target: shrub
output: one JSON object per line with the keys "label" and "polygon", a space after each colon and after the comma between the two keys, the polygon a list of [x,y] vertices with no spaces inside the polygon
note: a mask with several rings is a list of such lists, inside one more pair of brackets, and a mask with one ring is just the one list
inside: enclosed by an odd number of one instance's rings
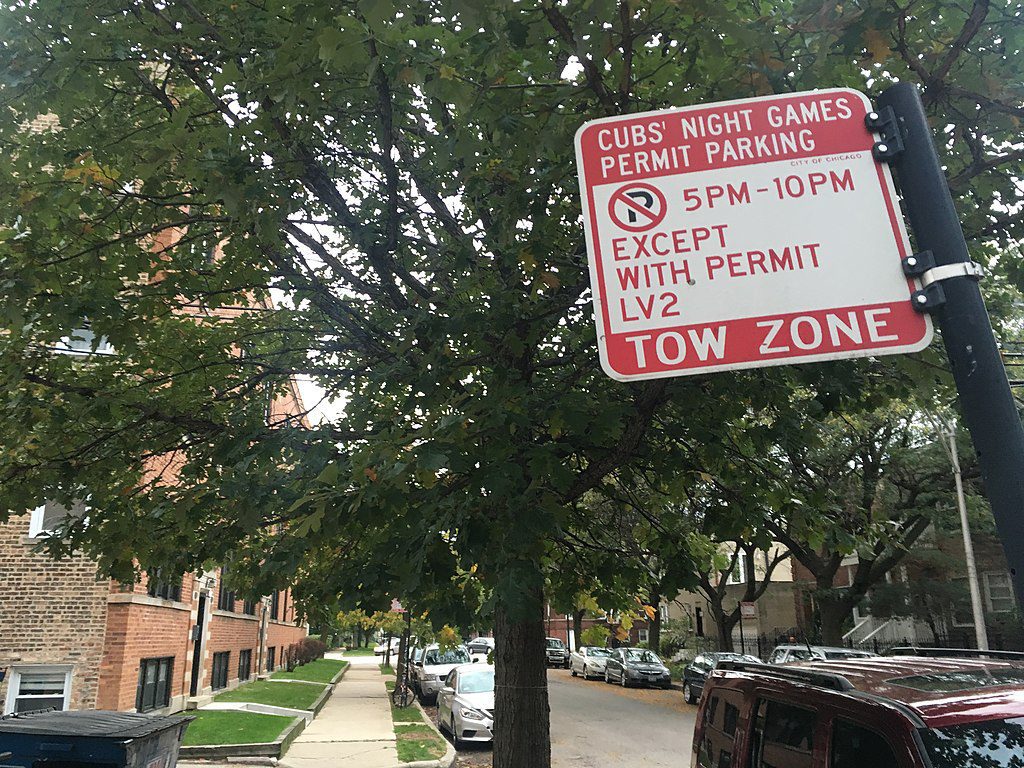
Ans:
{"label": "shrub", "polygon": [[580,633],[580,643],[585,646],[605,647],[611,632],[606,626],[600,625],[592,625]]}
{"label": "shrub", "polygon": [[327,649],[327,645],[321,639],[313,637],[305,637],[297,643],[288,646],[285,656],[286,668],[290,671],[299,666],[323,657]]}

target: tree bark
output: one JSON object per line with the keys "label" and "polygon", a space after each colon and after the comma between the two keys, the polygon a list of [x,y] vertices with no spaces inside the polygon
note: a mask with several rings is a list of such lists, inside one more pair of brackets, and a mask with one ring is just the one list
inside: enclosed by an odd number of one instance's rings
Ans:
{"label": "tree bark", "polygon": [[824,645],[838,646],[843,644],[843,625],[850,614],[852,607],[848,599],[823,596],[819,594],[818,599],[822,641]]}
{"label": "tree bark", "polygon": [[509,616],[500,604],[495,611],[495,729],[493,745],[493,768],[550,768],[550,730],[545,647],[545,635],[542,609],[538,607],[535,618],[523,620]]}
{"label": "tree bark", "polygon": [[661,594],[653,590],[649,598],[649,603],[654,609],[654,616],[648,621],[648,647],[653,651],[660,654],[660,642],[661,620],[660,606]]}
{"label": "tree bark", "polygon": [[573,614],[573,635],[575,647],[578,650],[582,645],[581,638],[583,615],[584,617],[584,610],[578,609]]}

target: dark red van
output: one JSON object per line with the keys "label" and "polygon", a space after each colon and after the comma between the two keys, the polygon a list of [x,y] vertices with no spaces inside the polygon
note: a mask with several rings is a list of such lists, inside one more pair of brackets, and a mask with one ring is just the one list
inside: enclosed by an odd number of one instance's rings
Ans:
{"label": "dark red van", "polygon": [[708,680],[698,710],[692,766],[698,768],[1024,768],[1024,654],[990,653],[984,658],[976,651],[955,651],[962,656],[949,657],[949,650],[900,649],[896,652],[917,654],[775,666],[732,662],[721,663]]}

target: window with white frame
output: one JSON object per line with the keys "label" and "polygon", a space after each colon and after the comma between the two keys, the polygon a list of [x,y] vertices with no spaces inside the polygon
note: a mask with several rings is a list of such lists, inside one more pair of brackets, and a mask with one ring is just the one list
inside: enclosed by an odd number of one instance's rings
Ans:
{"label": "window with white frame", "polygon": [[1009,573],[1004,572],[984,573],[984,580],[986,601],[989,612],[996,613],[1005,613],[1012,612],[1015,604],[1014,595]]}
{"label": "window with white frame", "polygon": [[649,639],[649,633],[647,629],[642,628],[638,630],[638,643],[647,643]]}
{"label": "window with white frame", "polygon": [[726,584],[733,585],[746,584],[747,578],[746,569],[747,571],[747,561],[745,553],[741,552],[737,555],[734,567],[726,576]]}
{"label": "window with white frame", "polygon": [[10,678],[4,714],[19,713],[50,709],[65,710],[69,707],[72,667],[63,665],[55,666],[36,666],[12,667],[9,672]]}
{"label": "window with white frame", "polygon": [[88,508],[83,503],[75,503],[70,510],[57,502],[49,501],[31,511],[29,531],[29,537],[33,538],[53,533],[69,518],[85,518]]}
{"label": "window with white frame", "polygon": [[78,355],[90,355],[94,354],[105,355],[113,355],[115,351],[106,337],[97,338],[88,321],[83,321],[82,326],[71,331],[69,335],[62,338],[54,348],[55,351],[65,354]]}
{"label": "window with white frame", "polygon": [[660,621],[664,623],[665,622],[669,621],[669,610],[667,605],[661,604],[659,607],[659,611]]}

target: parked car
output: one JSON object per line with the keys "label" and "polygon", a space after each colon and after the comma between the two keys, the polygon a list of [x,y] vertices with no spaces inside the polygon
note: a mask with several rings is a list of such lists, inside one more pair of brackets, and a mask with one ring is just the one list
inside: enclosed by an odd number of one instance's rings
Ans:
{"label": "parked car", "polygon": [[980,658],[984,652],[962,652],[970,657],[940,658],[927,649],[907,649],[922,656],[878,657],[806,662],[784,666],[721,661],[709,677],[698,709],[691,765],[697,768],[809,768],[817,765],[832,768],[1018,768],[1024,751],[1024,654],[989,653],[1006,659]]}
{"label": "parked car", "polygon": [[448,674],[437,698],[438,726],[451,734],[454,745],[458,748],[465,742],[492,742],[495,682],[493,665],[477,663],[457,667]]}
{"label": "parked car", "polygon": [[814,660],[837,660],[875,657],[877,654],[867,651],[856,649],[840,647],[814,646],[806,644],[784,644],[776,647],[769,656],[768,664],[777,664]]}
{"label": "parked car", "polygon": [[495,642],[494,638],[488,637],[478,637],[470,640],[466,647],[474,661],[488,662],[490,655],[494,650],[495,646]]}
{"label": "parked car", "polygon": [[556,638],[548,637],[546,640],[546,658],[548,666],[564,667],[568,667],[569,661],[569,653],[563,641]]}
{"label": "parked car", "polygon": [[617,682],[624,687],[636,685],[653,685],[664,688],[671,687],[671,676],[670,671],[656,654],[648,649],[636,648],[615,648],[606,660],[604,675],[605,682]]}
{"label": "parked car", "polygon": [[425,648],[421,657],[412,668],[412,686],[414,691],[422,701],[433,703],[447,676],[456,666],[473,663],[469,653],[465,646],[459,646],[442,651],[436,643]]}
{"label": "parked car", "polygon": [[584,646],[570,653],[569,668],[572,676],[581,675],[584,679],[599,678],[604,677],[605,664],[612,651],[606,648],[588,646]]}
{"label": "parked car", "polygon": [[[373,651],[375,655],[382,656],[387,653],[388,645],[388,641],[384,641],[375,646]],[[400,637],[392,637],[390,640],[391,653],[394,654],[398,653],[400,649],[401,639]]]}
{"label": "parked car", "polygon": [[708,676],[718,663],[722,661],[737,661],[753,663],[760,663],[760,659],[753,656],[728,652],[710,652],[697,655],[684,669],[682,679],[684,700],[690,704],[695,704],[699,699]]}

